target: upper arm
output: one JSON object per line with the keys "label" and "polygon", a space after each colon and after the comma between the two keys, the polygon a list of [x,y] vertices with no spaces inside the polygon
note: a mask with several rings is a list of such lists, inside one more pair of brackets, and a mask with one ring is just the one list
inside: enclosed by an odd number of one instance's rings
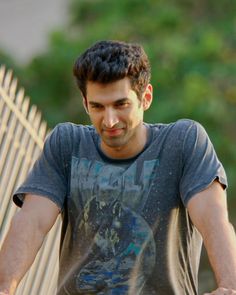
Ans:
{"label": "upper arm", "polygon": [[[211,184],[214,180],[214,179],[218,179],[223,186],[227,187],[227,179],[225,171],[221,163],[218,158],[213,145],[206,131],[203,126],[193,121],[185,133],[183,141],[183,146],[181,146],[181,151],[182,155],[181,162],[181,169],[180,191],[181,197],[186,207],[189,202],[189,200],[195,198],[195,194],[196,194],[201,190],[205,190],[207,184]],[[214,185],[218,183],[215,181]]]}
{"label": "upper arm", "polygon": [[203,236],[203,237],[209,234],[209,231],[217,227],[221,223],[228,222],[228,216],[226,195],[225,191],[222,186],[218,181],[214,181],[209,187],[202,191],[194,195],[189,201],[187,205],[187,208],[191,219],[194,224]]}
{"label": "upper arm", "polygon": [[60,124],[54,129],[46,139],[42,152],[32,167],[23,183],[18,187],[13,196],[13,200],[17,206],[21,207],[24,200],[24,195],[28,193],[41,196],[47,196],[62,208],[64,204],[66,196],[68,195],[68,176],[70,172],[71,156],[71,130],[69,124]]}
{"label": "upper arm", "polygon": [[51,228],[55,222],[60,210],[56,204],[46,197],[40,196],[39,195],[27,194],[25,197],[24,203],[19,213],[19,214],[28,219],[28,222],[32,222],[32,223],[36,228],[38,230],[44,235],[48,234],[47,233]]}

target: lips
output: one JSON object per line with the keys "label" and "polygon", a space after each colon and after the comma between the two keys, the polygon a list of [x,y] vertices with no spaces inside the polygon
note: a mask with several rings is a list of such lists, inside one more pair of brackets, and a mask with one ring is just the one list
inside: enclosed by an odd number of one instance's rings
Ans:
{"label": "lips", "polygon": [[121,135],[123,131],[123,128],[117,128],[115,129],[103,129],[103,133],[104,133],[110,137],[113,137]]}

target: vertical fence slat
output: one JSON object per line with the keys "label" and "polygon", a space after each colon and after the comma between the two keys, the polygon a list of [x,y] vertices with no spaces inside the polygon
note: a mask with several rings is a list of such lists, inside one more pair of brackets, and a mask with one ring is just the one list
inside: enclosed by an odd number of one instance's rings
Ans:
{"label": "vertical fence slat", "polygon": [[6,72],[5,66],[2,65],[0,68],[0,83],[2,86],[5,75],[5,70]]}
{"label": "vertical fence slat", "polygon": [[[19,184],[23,181],[42,149],[44,140],[47,132],[47,125],[41,118],[41,114],[34,105],[30,109],[30,100],[24,94],[24,89],[17,90],[17,79],[13,78],[12,71],[7,71],[5,67],[1,65],[0,70],[0,248],[8,229],[11,219],[17,210],[11,199],[13,193]],[[45,240],[32,266],[20,284],[15,295],[29,295],[33,294],[42,295],[52,295],[56,294],[56,286],[58,270],[58,257],[61,221],[59,217]]]}

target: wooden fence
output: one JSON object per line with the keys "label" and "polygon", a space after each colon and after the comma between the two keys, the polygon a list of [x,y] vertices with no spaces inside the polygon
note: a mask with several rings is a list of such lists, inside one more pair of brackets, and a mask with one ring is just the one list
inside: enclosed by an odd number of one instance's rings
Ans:
{"label": "wooden fence", "polygon": [[[10,222],[17,209],[12,200],[12,195],[14,191],[23,180],[42,150],[43,144],[47,131],[47,126],[45,122],[41,120],[41,115],[35,106],[30,106],[30,99],[24,95],[24,90],[17,87],[17,80],[13,78],[12,71],[6,71],[5,66],[0,66],[0,247],[9,228]],[[48,235],[29,272],[25,276],[18,288],[16,294],[19,295],[54,295],[56,292],[56,286],[58,271],[58,258],[60,231],[61,222],[59,217],[56,223]],[[21,232],[25,229],[18,228]]]}

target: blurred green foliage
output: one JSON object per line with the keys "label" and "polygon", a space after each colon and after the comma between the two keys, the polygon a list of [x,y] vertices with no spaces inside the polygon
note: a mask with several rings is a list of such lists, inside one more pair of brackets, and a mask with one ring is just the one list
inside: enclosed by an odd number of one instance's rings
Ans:
{"label": "blurred green foliage", "polygon": [[154,89],[154,101],[152,107],[146,114],[146,122],[170,122],[184,117],[196,120],[203,124],[215,146],[217,152],[227,171],[230,186],[229,197],[231,204],[236,194],[236,67],[236,20],[235,16],[236,0],[223,0],[219,1],[207,0],[192,1],[188,0],[121,0],[117,1],[105,0],[71,0],[69,8],[71,22],[63,31],[53,32],[50,37],[50,46],[47,53],[36,57],[25,67],[17,67],[11,59],[0,52],[0,59],[4,60],[6,64],[15,69],[17,75],[35,104],[41,109],[50,127],[61,121],[71,121],[84,124],[90,123],[83,109],[79,92],[75,84],[72,74],[72,68],[76,57],[97,40],[108,39],[117,39],[132,42],[141,43],[150,57],[152,68],[152,82]]}

